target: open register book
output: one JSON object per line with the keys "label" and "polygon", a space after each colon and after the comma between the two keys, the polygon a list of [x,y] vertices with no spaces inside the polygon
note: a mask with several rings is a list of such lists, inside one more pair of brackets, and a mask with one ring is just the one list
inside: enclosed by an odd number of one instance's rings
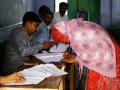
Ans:
{"label": "open register book", "polygon": [[15,83],[3,84],[6,85],[26,85],[33,84],[37,84],[44,80],[44,79],[48,77],[55,76],[64,75],[68,73],[58,68],[53,64],[39,64],[41,65],[37,65],[31,68],[25,69],[19,72],[20,73],[24,76],[25,80],[25,82],[19,83]]}
{"label": "open register book", "polygon": [[57,44],[50,48],[49,52],[57,52],[58,53],[63,52],[64,53],[66,51],[69,46],[69,44],[60,43],[58,44]]}
{"label": "open register book", "polygon": [[35,57],[41,60],[46,63],[53,62],[59,62],[63,59],[63,55],[65,51],[66,51],[69,46],[69,44],[60,43],[56,45],[54,45],[54,46],[50,48],[49,52],[41,51],[44,53],[39,53],[34,55]]}
{"label": "open register book", "polygon": [[63,54],[65,53],[51,53],[45,52],[47,53],[43,53],[35,54],[34,56],[42,61],[46,63],[53,62],[60,62],[63,58]]}

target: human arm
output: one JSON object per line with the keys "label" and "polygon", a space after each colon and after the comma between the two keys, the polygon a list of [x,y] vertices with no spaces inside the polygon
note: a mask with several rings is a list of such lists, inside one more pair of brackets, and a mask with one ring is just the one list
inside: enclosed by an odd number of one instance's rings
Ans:
{"label": "human arm", "polygon": [[17,36],[14,41],[15,41],[14,44],[15,45],[18,52],[22,57],[29,56],[35,54],[39,51],[43,49],[47,49],[51,47],[54,43],[52,42],[47,42],[39,44],[33,45],[30,44],[30,41],[24,39]]}
{"label": "human arm", "polygon": [[21,32],[15,32],[11,37],[10,41],[17,53],[22,57],[24,57],[32,55],[36,53],[42,49],[43,49],[43,45],[41,44],[39,44],[33,45],[32,41],[30,41],[30,37],[25,33]]}
{"label": "human arm", "polygon": [[17,82],[24,82],[25,80],[22,75],[17,73],[15,73],[5,76],[0,76],[0,84],[12,83]]}
{"label": "human arm", "polygon": [[55,44],[57,43],[55,42],[45,42],[44,44],[43,42],[43,47],[44,49],[48,49],[54,45]]}
{"label": "human arm", "polygon": [[31,40],[34,40],[31,38],[30,37],[25,31],[20,29],[19,31],[19,29],[14,31],[13,31],[10,37],[8,45],[11,49],[12,46],[14,51],[15,50],[17,54],[21,57],[24,57],[36,54],[38,52],[43,49],[44,49],[44,45],[43,47],[44,44],[43,43],[39,44],[35,44],[35,46]]}

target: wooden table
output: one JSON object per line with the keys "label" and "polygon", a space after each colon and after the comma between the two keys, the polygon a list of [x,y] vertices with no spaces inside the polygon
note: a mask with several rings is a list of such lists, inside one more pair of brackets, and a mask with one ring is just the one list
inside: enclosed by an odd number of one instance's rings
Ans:
{"label": "wooden table", "polygon": [[[69,87],[70,85],[70,90],[75,90],[75,64],[76,60],[75,59],[75,54],[71,53],[65,53],[64,55],[64,59],[63,59],[65,63],[61,63],[56,65],[56,66],[61,68],[62,66],[66,66],[66,63],[69,63],[70,67],[70,72],[69,70],[70,74],[70,83]],[[43,60],[40,60],[34,57],[32,57],[31,62],[31,64],[33,64],[33,60],[34,60],[34,64],[36,64],[37,66],[39,60],[39,63],[45,63],[41,61]],[[65,78],[63,75],[64,80],[63,78],[63,83],[64,85],[63,86],[64,90],[65,90]],[[30,61],[29,60],[29,62],[30,62]],[[27,63],[26,64],[27,66]],[[29,66],[29,63],[28,64]]]}
{"label": "wooden table", "polygon": [[[64,61],[64,63],[61,63],[56,65],[58,68],[59,66],[62,67],[62,66],[66,66],[66,63],[69,63],[70,66],[70,71],[69,72],[70,72],[70,85],[69,85],[70,86],[70,90],[75,90],[75,62],[77,61],[75,60],[75,54],[72,53],[64,53],[64,58],[63,61]],[[64,85],[63,86],[64,86],[64,90],[65,90],[65,81],[64,81]],[[44,63],[44,62],[42,62],[40,59],[39,62],[41,63],[41,62]],[[36,58],[33,58],[33,59],[38,60]],[[65,77],[64,78],[65,78]],[[65,80],[65,79],[64,79]]]}
{"label": "wooden table", "polygon": [[[71,53],[65,53],[64,56],[64,60],[63,58],[64,63],[57,64],[56,66],[59,67],[66,66],[66,63],[69,63],[70,67],[70,72],[69,70],[70,74],[70,83],[69,87],[70,85],[70,90],[75,90],[75,62],[76,62],[75,58],[75,54]],[[37,60],[34,56],[32,59],[32,60],[37,61],[35,62],[39,61],[39,63],[45,63],[40,60]],[[63,80],[64,86],[63,84],[64,90],[65,90],[65,78],[63,75],[64,80],[63,78],[64,82]]]}
{"label": "wooden table", "polygon": [[[26,85],[18,86],[20,85],[16,86],[4,86],[0,85],[0,90],[64,90],[64,76],[53,76],[55,77],[51,77],[47,78],[38,84],[36,85]],[[17,70],[20,71],[26,68],[30,68],[30,67],[40,64],[41,64],[45,63],[39,60],[34,57],[30,57],[32,58],[28,61],[23,64],[25,65],[23,65]],[[60,65],[59,66],[60,68]]]}
{"label": "wooden table", "polygon": [[0,86],[0,90],[63,90],[63,77],[61,76],[57,76],[55,77],[51,77],[47,78],[38,84],[34,85],[29,85],[15,86]]}
{"label": "wooden table", "polygon": [[[0,86],[0,90],[65,90],[65,77],[63,76],[59,76],[55,77],[51,77],[47,78],[38,84],[36,85],[30,85],[16,86]],[[75,88],[75,83],[74,85],[75,80],[74,73],[75,73],[74,69],[75,71],[74,66],[74,62],[75,64],[74,60],[75,61],[73,57],[72,58],[72,59],[65,58],[64,60],[66,60],[64,61],[70,64],[70,90],[74,90]],[[32,67],[32,66],[44,63],[45,62],[43,62],[39,60],[34,57],[31,57],[33,58],[28,61],[29,62],[24,63],[24,65],[20,67],[18,71],[21,70],[25,69],[26,68]],[[58,67],[60,67],[66,64],[64,64],[64,63],[62,64],[58,64]],[[71,58],[71,55],[70,56]]]}

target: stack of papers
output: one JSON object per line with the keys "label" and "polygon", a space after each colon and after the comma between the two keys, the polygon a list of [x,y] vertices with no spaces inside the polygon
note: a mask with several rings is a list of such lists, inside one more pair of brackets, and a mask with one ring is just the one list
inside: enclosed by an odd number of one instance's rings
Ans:
{"label": "stack of papers", "polygon": [[41,60],[46,63],[53,62],[60,62],[63,58],[63,54],[65,53],[41,53],[34,55],[35,57]]}
{"label": "stack of papers", "polygon": [[14,83],[4,84],[7,85],[26,85],[33,84],[37,84],[44,80],[46,78],[51,76],[55,76],[64,75],[68,73],[58,68],[53,64],[40,64],[42,65],[37,65],[31,68],[25,69],[23,71],[17,72],[20,73],[24,76],[25,80],[25,82],[19,83]]}
{"label": "stack of papers", "polygon": [[69,46],[69,44],[60,43],[56,45],[54,45],[54,46],[50,48],[49,52],[65,52]]}

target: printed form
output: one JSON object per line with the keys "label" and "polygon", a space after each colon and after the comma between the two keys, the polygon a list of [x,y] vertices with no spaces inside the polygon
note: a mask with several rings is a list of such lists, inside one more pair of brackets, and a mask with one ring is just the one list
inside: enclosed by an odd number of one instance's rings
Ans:
{"label": "printed form", "polygon": [[68,73],[58,68],[53,64],[39,64],[41,65],[37,65],[31,68],[25,69],[17,73],[21,73],[24,77],[25,78],[25,82],[20,83],[16,83],[4,84],[5,85],[24,85],[37,84],[44,80],[44,79],[48,77],[55,76],[64,75]]}

